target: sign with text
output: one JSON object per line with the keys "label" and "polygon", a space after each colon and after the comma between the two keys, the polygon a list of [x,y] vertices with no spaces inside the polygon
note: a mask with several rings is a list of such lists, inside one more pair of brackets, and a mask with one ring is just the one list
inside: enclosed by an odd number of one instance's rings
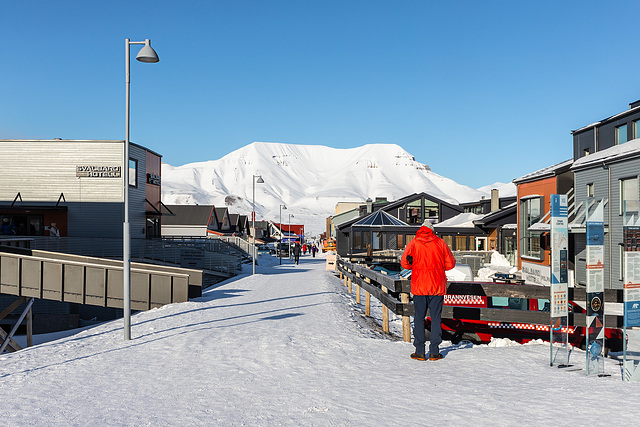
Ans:
{"label": "sign with text", "polygon": [[551,194],[551,273],[550,277],[551,289],[551,317],[568,316],[568,290],[567,257],[568,249],[567,200],[566,195]]}
{"label": "sign with text", "polygon": [[568,340],[568,278],[567,267],[568,239],[568,217],[567,195],[552,194],[550,200],[550,248],[551,254],[550,279],[550,299],[551,303],[550,318],[550,366],[557,364],[559,368],[569,366],[569,358],[570,350]]}
{"label": "sign with text", "polygon": [[88,166],[76,166],[76,177],[83,177],[106,178],[121,178],[121,166]]}
{"label": "sign with text", "polygon": [[633,340],[639,338],[638,331],[629,331],[626,329],[640,326],[640,213],[637,208],[637,203],[631,203],[632,210],[626,200],[623,205],[623,244],[624,248],[623,267],[624,309],[624,330],[623,375],[623,379],[627,381],[640,381],[640,370],[636,365],[636,361],[628,359],[627,348],[627,339]]}
{"label": "sign with text", "polygon": [[522,276],[527,284],[535,284],[549,286],[550,268],[549,266],[542,265],[524,261],[522,261]]}
{"label": "sign with text", "polygon": [[587,361],[587,375],[604,374],[604,350],[605,346],[604,305],[604,201],[600,199],[586,198],[586,229],[587,251],[586,270],[587,274],[586,289],[587,293],[586,338],[587,349],[586,353]]}

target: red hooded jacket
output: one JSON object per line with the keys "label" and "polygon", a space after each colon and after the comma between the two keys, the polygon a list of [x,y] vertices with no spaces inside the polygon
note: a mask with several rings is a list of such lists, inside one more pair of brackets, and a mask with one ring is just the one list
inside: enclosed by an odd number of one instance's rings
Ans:
{"label": "red hooded jacket", "polygon": [[[455,259],[451,251],[445,242],[440,238],[436,236],[430,228],[423,226],[416,232],[416,238],[409,242],[403,254],[401,261],[401,267],[412,270],[411,281],[411,293],[415,295],[445,295],[447,286],[447,279],[444,271],[455,268]],[[408,257],[412,257],[412,262],[409,262]]]}

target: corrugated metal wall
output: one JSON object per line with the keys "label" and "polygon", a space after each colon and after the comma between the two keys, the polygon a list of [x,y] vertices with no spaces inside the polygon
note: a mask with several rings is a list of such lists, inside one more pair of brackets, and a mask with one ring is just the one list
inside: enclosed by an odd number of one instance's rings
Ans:
{"label": "corrugated metal wall", "polygon": [[[121,238],[123,217],[123,178],[91,177],[76,177],[76,167],[81,166],[121,166],[123,162],[123,141],[70,141],[66,140],[34,141],[0,140],[0,148],[4,154],[0,158],[0,204],[10,205],[19,192],[22,199],[21,205],[54,205],[63,193],[65,198],[60,204],[68,207],[68,237],[108,237]],[[146,151],[138,146],[130,145],[130,158],[137,160],[137,187],[130,187],[130,227],[133,247],[136,241],[145,239],[146,211],[145,196],[146,174]]]}
{"label": "corrugated metal wall", "polygon": [[[608,165],[611,169],[611,199],[604,212],[605,229],[608,224],[611,236],[606,232],[604,241],[605,251],[605,288],[611,281],[611,289],[622,289],[620,245],[623,241],[623,217],[619,214],[620,198],[620,180],[635,177],[637,178],[640,170],[640,159],[636,158]],[[592,168],[575,172],[575,185],[576,203],[584,203],[586,199],[587,184],[594,183],[594,198],[609,199],[609,170],[599,165]],[[578,235],[576,242],[576,281],[581,284],[586,284],[586,246],[582,245],[583,237]],[[609,224],[609,209],[611,209],[611,224]]]}

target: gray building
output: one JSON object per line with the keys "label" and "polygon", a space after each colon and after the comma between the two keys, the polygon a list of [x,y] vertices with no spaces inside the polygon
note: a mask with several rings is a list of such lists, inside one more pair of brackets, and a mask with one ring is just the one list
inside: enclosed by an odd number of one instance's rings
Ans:
{"label": "gray building", "polygon": [[576,219],[570,227],[575,234],[576,266],[576,283],[586,286],[586,263],[585,202],[588,197],[603,201],[605,232],[604,244],[605,258],[605,287],[615,289],[623,289],[623,209],[625,205],[637,208],[640,196],[639,189],[640,161],[640,139],[635,139],[621,145],[617,145],[579,159],[573,163],[575,197],[578,205]]}
{"label": "gray building", "polygon": [[[124,153],[124,142],[120,140],[56,140],[0,140],[0,148],[3,154],[0,158],[0,216],[15,225],[16,234],[23,236],[48,236],[51,224],[55,223],[62,237],[122,238],[124,183],[122,169]],[[129,173],[130,226],[133,251],[137,241],[160,236],[161,156],[133,142],[130,146]]]}
{"label": "gray building", "polygon": [[628,110],[573,131],[574,153],[574,162],[571,169],[574,173],[574,184],[576,211],[576,217],[570,227],[575,236],[576,283],[586,285],[586,264],[585,203],[588,197],[603,201],[605,233],[604,239],[605,261],[605,288],[621,289],[623,285],[623,209],[624,205],[637,207],[640,196],[639,186],[640,166],[640,111],[640,100],[630,104]]}

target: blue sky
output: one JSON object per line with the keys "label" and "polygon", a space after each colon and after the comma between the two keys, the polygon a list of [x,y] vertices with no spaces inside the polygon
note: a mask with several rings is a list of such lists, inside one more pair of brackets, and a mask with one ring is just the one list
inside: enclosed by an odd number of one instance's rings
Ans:
{"label": "blue sky", "polygon": [[627,109],[630,102],[640,99],[639,46],[636,33],[640,2],[553,1],[339,1],[273,0],[251,1],[4,1],[0,3],[0,139],[124,139],[124,39],[150,40],[162,61],[151,65],[133,61],[139,47],[131,48],[131,140],[162,154],[164,161],[173,165],[216,159],[254,141],[293,143],[348,148],[371,143],[397,143],[437,173],[475,188],[498,181],[505,182],[572,157],[572,130]]}

